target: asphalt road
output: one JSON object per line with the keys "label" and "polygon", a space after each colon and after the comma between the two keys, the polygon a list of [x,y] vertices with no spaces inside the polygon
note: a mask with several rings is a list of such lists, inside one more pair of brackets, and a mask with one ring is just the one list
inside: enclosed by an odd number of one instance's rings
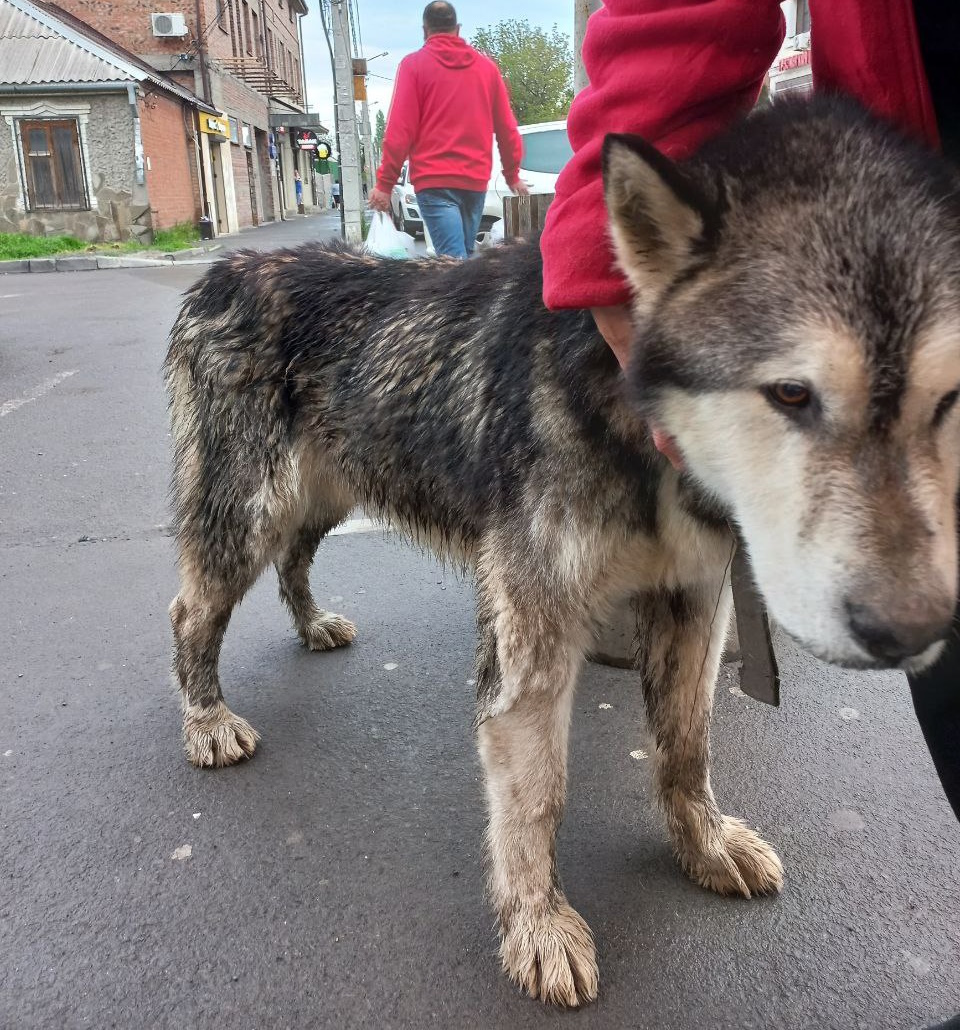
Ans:
{"label": "asphalt road", "polygon": [[[590,666],[581,679],[574,724],[569,805],[558,848],[565,887],[597,935],[602,978],[600,1001],[579,1013],[557,1013],[521,996],[499,973],[491,915],[482,901],[481,794],[471,732],[472,587],[381,531],[328,537],[313,572],[317,595],[356,621],[361,634],[350,649],[315,655],[300,648],[267,574],[238,611],[227,635],[221,672],[228,702],[264,734],[254,761],[219,773],[192,769],[181,754],[177,698],[170,685],[167,605],[176,590],[172,546],[167,529],[168,436],[159,369],[179,294],[201,270],[176,268],[0,277],[0,967],[0,1028],[602,1027],[680,1030],[697,1027],[778,1030],[915,1028],[960,1011],[960,830],[938,788],[899,675],[839,673],[781,644],[784,706],[775,712],[737,694],[730,673],[720,684],[714,733],[715,791],[728,812],[744,816],[777,846],[788,873],[782,896],[750,902],[719,899],[688,882],[677,869],[650,803],[649,762],[630,753],[647,748],[638,686],[629,673]],[[325,215],[241,236],[244,246],[313,237],[334,223]]]}

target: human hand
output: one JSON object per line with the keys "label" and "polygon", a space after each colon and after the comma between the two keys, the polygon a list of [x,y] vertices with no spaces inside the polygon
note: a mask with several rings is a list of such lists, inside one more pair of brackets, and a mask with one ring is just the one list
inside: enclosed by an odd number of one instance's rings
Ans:
{"label": "human hand", "polygon": [[519,196],[529,196],[530,193],[529,185],[522,180],[518,179],[515,183],[510,186],[512,193]]}
{"label": "human hand", "polygon": [[391,198],[390,193],[375,188],[369,191],[368,200],[368,206],[374,210],[389,213],[391,210]]}
{"label": "human hand", "polygon": [[634,329],[632,317],[629,307],[625,305],[603,307],[593,307],[591,311],[598,329],[617,359],[622,369],[626,369],[634,336]]}

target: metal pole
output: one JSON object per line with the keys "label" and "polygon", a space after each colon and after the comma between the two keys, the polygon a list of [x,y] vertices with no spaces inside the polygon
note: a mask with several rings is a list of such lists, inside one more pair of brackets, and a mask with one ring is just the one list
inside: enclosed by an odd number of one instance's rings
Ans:
{"label": "metal pole", "polygon": [[362,216],[363,204],[359,173],[358,140],[353,84],[352,58],[349,43],[350,36],[347,6],[344,0],[332,0],[331,7],[335,64],[335,81],[339,134],[341,185],[341,201],[344,213],[344,237],[350,243],[360,243],[362,238]]}
{"label": "metal pole", "polygon": [[599,0],[574,0],[575,5],[574,42],[574,90],[576,94],[590,83],[583,64],[582,51],[588,17],[599,10],[602,4]]}

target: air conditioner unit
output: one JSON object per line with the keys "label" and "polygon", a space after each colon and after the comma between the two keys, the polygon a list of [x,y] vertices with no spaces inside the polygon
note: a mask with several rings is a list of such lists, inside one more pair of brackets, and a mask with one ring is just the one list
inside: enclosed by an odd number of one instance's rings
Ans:
{"label": "air conditioner unit", "polygon": [[151,17],[153,34],[157,37],[184,37],[188,32],[185,17],[179,13],[152,13]]}

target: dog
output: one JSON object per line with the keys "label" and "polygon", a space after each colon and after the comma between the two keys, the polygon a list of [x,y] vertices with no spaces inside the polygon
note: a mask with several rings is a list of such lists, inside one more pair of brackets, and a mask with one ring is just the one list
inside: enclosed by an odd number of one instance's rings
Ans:
{"label": "dog", "polygon": [[708,732],[714,686],[731,610],[729,565],[739,536],[773,619],[804,648],[827,661],[855,667],[919,669],[935,660],[951,622],[957,593],[956,501],[960,463],[960,209],[957,180],[946,163],[847,102],[783,103],[751,116],[681,165],[634,136],[610,136],[603,149],[605,194],[616,257],[633,290],[637,341],[626,378],[586,312],[545,310],[539,249],[529,241],[494,248],[470,262],[382,260],[341,244],[230,255],[192,287],[174,326],[165,367],[174,439],[173,487],[181,587],[170,608],[187,756],[196,766],[226,766],[254,754],[257,732],[224,704],[217,659],[231,612],[270,561],[301,641],[315,651],[346,645],[357,632],[347,619],[317,607],[307,578],[318,542],[358,505],[476,575],[477,735],[488,805],[489,890],[498,919],[503,969],[529,994],[562,1006],[580,1006],[598,995],[598,970],[592,932],[563,895],[554,842],[564,804],[568,732],[575,679],[598,625],[622,596],[635,595],[638,619],[636,665],[655,742],[658,798],[679,863],[693,881],[722,894],[750,897],[780,890],[784,871],[774,849],[741,820],[721,813],[710,787]]}

